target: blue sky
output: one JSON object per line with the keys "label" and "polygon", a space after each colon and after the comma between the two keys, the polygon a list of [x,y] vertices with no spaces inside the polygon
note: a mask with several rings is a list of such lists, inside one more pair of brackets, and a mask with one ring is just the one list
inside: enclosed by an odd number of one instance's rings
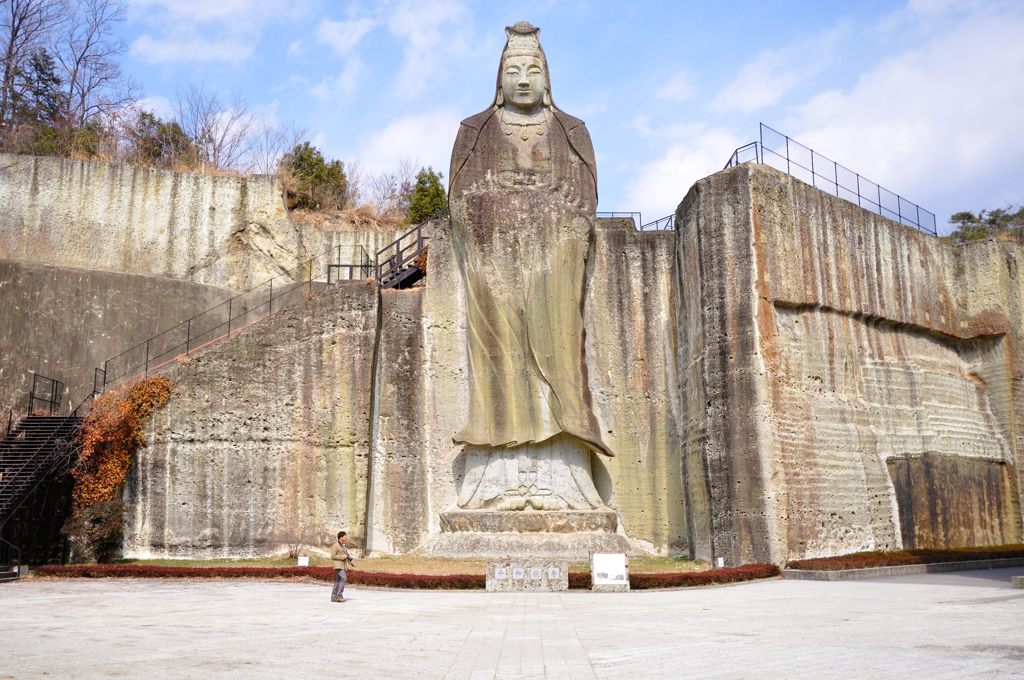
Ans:
{"label": "blue sky", "polygon": [[367,172],[389,171],[404,159],[446,171],[459,120],[490,105],[505,26],[523,18],[541,27],[557,106],[587,121],[597,154],[601,211],[642,211],[645,222],[672,212],[694,181],[721,168],[735,147],[757,138],[759,120],[935,212],[941,226],[955,210],[999,207],[1024,201],[1024,3],[915,0],[908,2],[648,2],[524,1],[505,3],[435,0],[367,2],[312,0],[128,0],[127,21],[118,29],[130,47],[122,66],[141,85],[149,107],[166,116],[181,87],[190,82],[241,98],[268,120],[300,126],[328,156],[356,162]]}

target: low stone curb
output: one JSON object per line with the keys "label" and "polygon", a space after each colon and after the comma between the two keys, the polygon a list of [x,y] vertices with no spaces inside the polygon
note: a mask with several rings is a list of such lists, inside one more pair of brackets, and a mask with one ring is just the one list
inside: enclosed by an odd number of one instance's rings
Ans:
{"label": "low stone curb", "polygon": [[1014,576],[1011,580],[1012,587],[1019,589],[1024,589],[1024,576]]}
{"label": "low stone curb", "polygon": [[817,570],[785,569],[781,570],[785,579],[827,581],[858,580],[892,576],[988,569],[1024,566],[1024,557],[1010,558],[920,564],[885,566],[855,569],[835,570]]}

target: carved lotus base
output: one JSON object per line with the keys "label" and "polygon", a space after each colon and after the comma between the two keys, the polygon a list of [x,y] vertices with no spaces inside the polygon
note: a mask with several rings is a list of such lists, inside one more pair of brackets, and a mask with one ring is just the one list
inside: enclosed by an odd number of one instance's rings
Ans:
{"label": "carved lotus base", "polygon": [[618,521],[617,514],[611,510],[575,511],[515,511],[453,510],[441,514],[442,533],[431,537],[421,552],[427,555],[466,558],[554,558],[585,562],[592,552],[634,553],[628,538],[616,532]]}

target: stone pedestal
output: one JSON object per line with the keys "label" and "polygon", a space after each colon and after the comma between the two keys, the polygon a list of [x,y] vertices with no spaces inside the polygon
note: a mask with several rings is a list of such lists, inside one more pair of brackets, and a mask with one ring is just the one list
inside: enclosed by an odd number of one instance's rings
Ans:
{"label": "stone pedestal", "polygon": [[481,558],[525,557],[577,561],[587,561],[591,553],[599,552],[631,553],[628,539],[617,532],[618,518],[614,511],[605,509],[588,511],[513,511],[453,510],[441,514],[442,533],[432,537],[424,548],[424,554],[450,557]]}

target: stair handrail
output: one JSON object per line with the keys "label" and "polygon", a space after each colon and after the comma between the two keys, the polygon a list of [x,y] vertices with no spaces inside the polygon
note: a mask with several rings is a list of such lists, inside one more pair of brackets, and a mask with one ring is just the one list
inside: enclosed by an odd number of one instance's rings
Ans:
{"label": "stair handrail", "polygon": [[[53,415],[54,410],[59,411],[64,385],[61,381],[45,376],[34,371],[30,371],[33,377],[32,386],[26,397],[26,409],[25,418],[35,414],[34,405],[38,401],[49,407],[47,415]],[[13,421],[17,406],[17,402],[9,410],[6,434],[10,435],[17,427]],[[36,390],[40,380],[49,383],[50,393],[49,398],[36,396]],[[18,424],[24,420],[24,418],[19,418]]]}
{"label": "stair handrail", "polygon": [[[375,253],[374,262],[374,269],[376,281],[381,284],[385,275],[384,267],[387,263],[391,265],[387,273],[398,273],[406,263],[415,259],[423,250],[425,241],[429,240],[429,237],[425,238],[422,234],[424,227],[431,222],[449,215],[449,208],[447,204],[437,210],[425,219],[412,227],[401,235],[397,239]],[[408,256],[403,255],[404,248],[400,245],[403,239],[416,233],[416,249],[414,253]],[[395,254],[381,261],[381,256],[391,251],[394,248]]]}
{"label": "stair handrail", "polygon": [[[40,453],[57,435],[63,427],[58,426],[46,439],[37,446],[16,471],[11,475],[9,480],[0,480],[0,498],[4,496],[4,491],[10,487],[31,462],[35,461]],[[0,514],[0,527],[1,529],[39,485],[41,478],[30,490],[22,495],[17,504]],[[61,416],[62,425],[72,419],[79,416]],[[47,475],[52,468],[52,465],[46,471]]]}

